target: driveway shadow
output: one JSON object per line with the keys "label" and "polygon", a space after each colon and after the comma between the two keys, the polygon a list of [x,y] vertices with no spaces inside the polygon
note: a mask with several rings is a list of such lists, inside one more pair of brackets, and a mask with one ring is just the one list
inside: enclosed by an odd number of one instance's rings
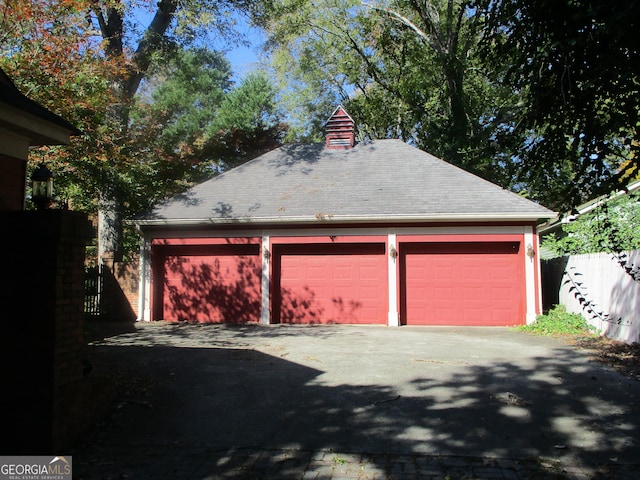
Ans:
{"label": "driveway shadow", "polygon": [[[361,371],[356,343],[350,383],[330,378],[324,364],[308,356],[309,362],[290,361],[286,351],[273,347],[267,354],[252,347],[258,338],[263,341],[301,333],[296,328],[233,327],[233,339],[216,335],[222,330],[196,326],[162,330],[171,345],[158,344],[158,332],[148,328],[119,340],[88,347],[96,373],[107,374],[122,388],[112,415],[73,450],[74,471],[79,478],[167,478],[166,472],[186,478],[226,478],[245,466],[246,458],[228,452],[261,452],[261,461],[278,479],[300,478],[305,466],[304,452],[369,453],[384,471],[391,456],[413,454],[521,458],[542,457],[587,467],[637,462],[640,414],[637,400],[640,382],[627,379],[595,363],[588,363],[572,348],[556,348],[551,356],[529,358],[527,362],[511,361],[472,364],[425,358],[400,358],[417,371],[406,384],[385,376],[375,383],[361,380],[382,367],[371,362],[367,372]],[[339,330],[309,328],[304,332],[327,345]],[[206,346],[188,346],[192,338],[204,335]],[[270,452],[294,451],[287,459]],[[297,467],[287,470],[285,462],[296,462]]]}

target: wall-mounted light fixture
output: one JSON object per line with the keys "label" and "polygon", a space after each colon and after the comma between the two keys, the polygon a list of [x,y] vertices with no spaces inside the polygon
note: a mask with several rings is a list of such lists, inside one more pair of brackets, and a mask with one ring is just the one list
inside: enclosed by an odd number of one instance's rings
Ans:
{"label": "wall-mounted light fixture", "polygon": [[38,210],[44,210],[49,208],[53,200],[53,173],[42,162],[33,172],[31,176],[32,186],[32,200]]}
{"label": "wall-mounted light fixture", "polygon": [[263,258],[267,261],[269,261],[271,255],[269,249],[266,247],[264,247],[263,250]]}
{"label": "wall-mounted light fixture", "polygon": [[394,246],[392,245],[390,245],[389,250],[389,256],[394,259],[396,259],[398,255],[398,253]]}
{"label": "wall-mounted light fixture", "polygon": [[535,256],[535,252],[533,248],[532,244],[528,244],[526,250],[526,255],[530,258],[532,261]]}

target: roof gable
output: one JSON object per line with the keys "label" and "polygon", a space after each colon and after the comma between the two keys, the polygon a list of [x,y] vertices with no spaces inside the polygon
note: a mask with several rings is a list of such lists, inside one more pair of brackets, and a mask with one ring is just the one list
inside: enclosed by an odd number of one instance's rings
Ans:
{"label": "roof gable", "polygon": [[306,223],[327,220],[350,222],[382,222],[516,220],[536,221],[554,216],[554,212],[467,172],[399,140],[379,140],[360,144],[346,150],[327,148],[324,144],[306,145],[286,145],[192,188],[186,192],[156,206],[136,220],[142,224],[169,223],[184,224],[242,222],[262,224],[279,223]]}

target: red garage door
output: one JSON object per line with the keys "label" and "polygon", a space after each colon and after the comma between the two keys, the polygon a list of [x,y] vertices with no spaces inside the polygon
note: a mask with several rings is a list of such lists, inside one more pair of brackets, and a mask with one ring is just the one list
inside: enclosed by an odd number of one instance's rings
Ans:
{"label": "red garage door", "polygon": [[511,325],[524,323],[524,308],[525,288],[522,257],[519,253],[519,242],[497,242],[493,243],[430,243],[402,244],[400,251],[402,287],[401,296],[404,323],[411,325],[471,325],[484,326]]}
{"label": "red garage door", "polygon": [[387,322],[387,269],[384,243],[364,244],[290,245],[277,246],[274,250],[274,278],[277,284],[274,305],[274,318],[282,323],[338,323],[361,324],[383,324]]}
{"label": "red garage door", "polygon": [[162,282],[154,282],[154,318],[170,321],[185,320],[189,321],[237,323],[258,322],[260,318],[261,296],[261,263],[258,245],[245,244],[241,245],[208,245],[165,247],[154,252],[155,266],[162,274]]}

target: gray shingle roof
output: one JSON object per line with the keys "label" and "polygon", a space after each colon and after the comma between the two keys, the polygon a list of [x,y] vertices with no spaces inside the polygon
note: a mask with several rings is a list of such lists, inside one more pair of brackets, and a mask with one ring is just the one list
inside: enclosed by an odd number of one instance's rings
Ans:
{"label": "gray shingle roof", "polygon": [[176,224],[247,223],[260,224],[317,222],[321,220],[339,222],[393,222],[481,220],[523,220],[534,221],[554,217],[554,212],[467,172],[399,140],[379,140],[360,144],[351,149],[327,149],[324,144],[304,145],[287,145],[265,154],[245,164],[202,183],[156,206],[135,221],[141,224]]}

